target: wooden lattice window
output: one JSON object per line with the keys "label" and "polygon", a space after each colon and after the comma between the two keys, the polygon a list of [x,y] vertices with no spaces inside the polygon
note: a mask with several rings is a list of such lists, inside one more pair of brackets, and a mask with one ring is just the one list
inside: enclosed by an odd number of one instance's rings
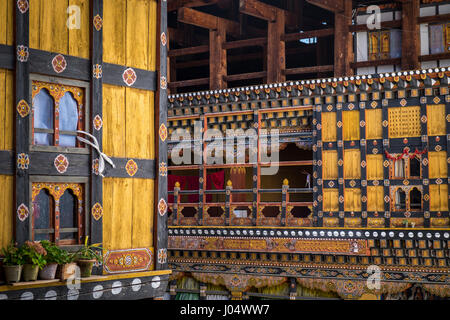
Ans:
{"label": "wooden lattice window", "polygon": [[35,146],[47,146],[71,148],[81,148],[85,146],[76,139],[77,134],[76,130],[85,130],[86,104],[86,89],[82,87],[32,80],[32,96],[33,102],[32,107],[31,128],[32,130],[31,135],[32,139],[31,144]]}
{"label": "wooden lattice window", "polygon": [[388,112],[389,118],[389,138],[417,137],[421,136],[420,108],[421,107],[416,106],[411,107],[403,107],[389,108]]}
{"label": "wooden lattice window", "polygon": [[84,184],[76,183],[66,183],[41,182],[37,183],[32,183],[32,239],[37,241],[42,240],[49,240],[54,242],[59,245],[81,244],[84,236],[84,213],[85,209],[84,188]]}
{"label": "wooden lattice window", "polygon": [[435,54],[447,52],[450,52],[450,23],[446,23],[442,24],[429,24],[429,40],[430,54]]}

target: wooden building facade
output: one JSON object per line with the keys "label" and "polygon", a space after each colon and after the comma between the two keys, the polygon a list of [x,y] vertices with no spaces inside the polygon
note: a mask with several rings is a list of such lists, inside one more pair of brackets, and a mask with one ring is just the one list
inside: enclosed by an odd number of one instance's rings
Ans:
{"label": "wooden building facade", "polygon": [[[174,47],[183,41],[195,46],[169,49],[170,89],[168,112],[169,266],[173,271],[169,291],[173,299],[252,299],[256,298],[295,299],[321,298],[325,299],[448,299],[450,295],[450,223],[448,200],[450,98],[449,91],[450,74],[447,31],[449,3],[442,1],[302,1],[305,12],[293,11],[307,22],[307,6],[312,5],[328,11],[317,21],[334,21],[334,27],[290,33],[293,1],[277,1],[272,6],[265,1],[169,1],[169,31],[174,37],[169,44]],[[333,60],[326,69],[319,65],[300,67],[293,71],[285,65],[271,65],[285,60],[288,40],[311,38],[315,49],[293,48],[298,51],[324,53],[315,41],[324,35],[332,37],[327,55]],[[226,71],[237,72],[236,58],[248,63],[256,53],[241,51],[240,58],[227,54],[227,49],[261,46],[265,71],[229,76]],[[226,162],[227,153],[211,154],[210,143],[226,144],[227,130],[238,130],[231,138],[234,145],[230,155],[244,154],[245,162]],[[176,80],[186,69],[209,64],[209,78]],[[262,157],[274,131],[279,131],[278,159],[271,163]],[[371,4],[378,4],[381,11],[380,28],[373,30],[363,21],[367,21],[366,9]],[[244,15],[256,16],[266,21],[267,33],[256,38],[238,39],[243,30],[256,34],[258,25]],[[230,8],[239,11],[239,21],[230,22],[218,8]],[[185,24],[199,26],[209,31],[209,44],[200,44],[201,33]],[[177,10],[178,28],[171,30],[170,11]],[[255,130],[258,142],[256,148],[252,147],[247,130]],[[275,174],[268,175],[261,172],[272,164],[279,167]],[[379,271],[379,288],[370,286],[375,270]],[[186,59],[185,55],[209,52],[209,57]],[[175,157],[186,155],[192,163],[180,163]],[[316,74],[315,80],[302,80],[302,74]],[[241,85],[230,89],[226,82],[240,81]],[[209,130],[216,130],[217,136],[201,136]],[[196,92],[185,92],[186,87],[200,89]],[[258,157],[252,161],[250,152],[257,152]],[[309,60],[307,53],[296,58]],[[180,147],[180,135],[186,148]]]}
{"label": "wooden building facade", "polygon": [[[103,250],[104,263],[94,267],[94,277],[82,280],[79,290],[69,290],[65,282],[19,283],[12,286],[0,284],[0,298],[5,299],[44,299],[48,297],[63,299],[137,299],[161,297],[165,292],[170,272],[167,265],[166,177],[159,175],[157,162],[166,162],[166,143],[163,134],[167,115],[166,68],[167,43],[166,38],[167,18],[166,1],[145,0],[2,0],[0,4],[0,150],[0,187],[2,191],[0,205],[0,248],[13,241],[21,244],[28,240],[50,240],[69,250],[76,250],[88,236],[89,243],[100,243]],[[91,142],[80,141],[78,136]]]}

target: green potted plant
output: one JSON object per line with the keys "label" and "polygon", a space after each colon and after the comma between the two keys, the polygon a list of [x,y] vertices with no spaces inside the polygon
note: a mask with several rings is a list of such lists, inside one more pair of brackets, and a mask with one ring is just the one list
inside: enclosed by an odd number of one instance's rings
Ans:
{"label": "green potted plant", "polygon": [[60,253],[59,260],[58,265],[59,263],[57,274],[57,278],[58,278],[62,281],[68,280],[70,276],[75,274],[77,265],[74,261],[75,257],[75,253],[69,253],[68,251],[62,250]]}
{"label": "green potted plant", "polygon": [[47,263],[44,257],[45,257],[47,253],[46,251],[39,242],[26,241],[20,249],[24,258],[25,263],[23,269],[23,275],[24,281],[33,281],[37,280],[39,270],[41,270]]}
{"label": "green potted plant", "polygon": [[12,241],[7,247],[2,249],[2,255],[4,256],[3,263],[3,268],[6,282],[9,283],[19,282],[21,277],[24,261],[22,254],[20,249],[15,246]]}
{"label": "green potted plant", "polygon": [[76,252],[76,258],[77,264],[80,268],[80,273],[82,278],[90,277],[92,273],[92,269],[95,262],[102,262],[103,260],[100,250],[101,250],[100,244],[94,244],[88,245],[88,238],[86,236],[84,246]]}
{"label": "green potted plant", "polygon": [[64,263],[64,254],[66,251],[61,249],[55,244],[47,240],[44,240],[40,242],[42,246],[47,252],[45,259],[47,263],[39,272],[39,278],[43,280],[51,280],[55,279],[57,269],[58,265]]}

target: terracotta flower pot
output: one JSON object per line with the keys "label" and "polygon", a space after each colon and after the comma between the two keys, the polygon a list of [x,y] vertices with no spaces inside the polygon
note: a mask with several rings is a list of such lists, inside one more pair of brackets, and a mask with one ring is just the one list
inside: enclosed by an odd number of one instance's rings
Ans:
{"label": "terracotta flower pot", "polygon": [[62,281],[64,281],[70,278],[71,276],[76,274],[77,263],[69,263],[67,264],[59,265],[58,269],[57,278],[58,278]]}
{"label": "terracotta flower pot", "polygon": [[39,270],[39,266],[35,265],[27,264],[25,264],[23,268],[23,277],[24,281],[36,281],[38,276]]}
{"label": "terracotta flower pot", "polygon": [[49,264],[44,267],[43,268],[43,269],[39,271],[39,278],[43,280],[51,280],[55,279],[56,272],[58,265],[59,264],[53,263],[51,264]]}
{"label": "terracotta flower pot", "polygon": [[91,276],[92,272],[93,266],[96,261],[95,259],[89,260],[85,260],[81,259],[77,261],[77,265],[81,268],[80,269],[81,278],[86,278]]}
{"label": "terracotta flower pot", "polygon": [[19,282],[21,277],[23,267],[22,265],[10,266],[3,265],[3,268],[5,276],[5,280],[8,284],[9,283]]}

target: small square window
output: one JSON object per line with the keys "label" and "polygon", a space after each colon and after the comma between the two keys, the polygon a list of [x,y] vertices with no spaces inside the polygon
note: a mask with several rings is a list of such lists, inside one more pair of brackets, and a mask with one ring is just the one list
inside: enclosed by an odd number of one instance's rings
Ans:
{"label": "small square window", "polygon": [[75,152],[87,153],[87,147],[77,140],[77,130],[88,131],[87,125],[89,94],[88,85],[82,82],[41,77],[34,75],[32,81],[32,103],[31,130],[30,139],[31,149],[37,151],[52,151]]}

